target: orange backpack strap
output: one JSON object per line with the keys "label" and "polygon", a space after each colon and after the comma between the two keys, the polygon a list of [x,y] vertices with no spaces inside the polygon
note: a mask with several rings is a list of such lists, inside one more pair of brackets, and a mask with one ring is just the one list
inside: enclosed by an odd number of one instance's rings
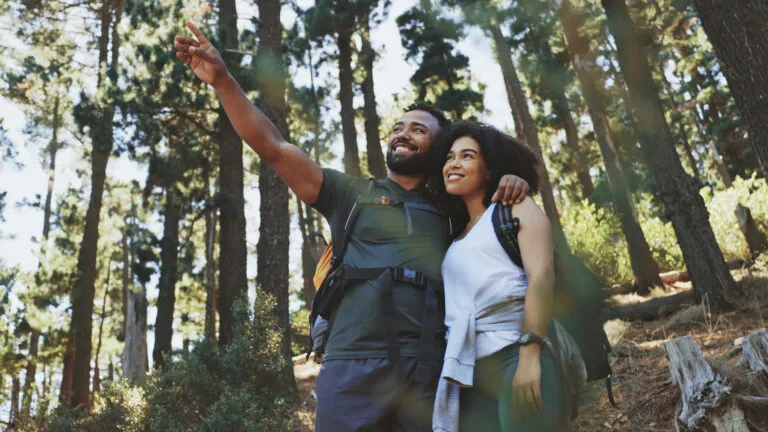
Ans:
{"label": "orange backpack strap", "polygon": [[322,255],[318,261],[314,275],[313,279],[313,283],[316,290],[319,290],[322,284],[329,272],[331,268],[331,263],[333,256],[333,245],[331,241],[326,247]]}

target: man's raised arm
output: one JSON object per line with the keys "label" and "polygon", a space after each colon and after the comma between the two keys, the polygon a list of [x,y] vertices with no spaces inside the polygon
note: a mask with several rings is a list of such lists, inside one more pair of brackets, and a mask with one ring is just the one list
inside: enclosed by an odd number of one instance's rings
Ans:
{"label": "man's raised arm", "polygon": [[193,33],[197,39],[177,35],[175,45],[177,58],[188,64],[199,78],[214,88],[231,122],[242,139],[283,179],[299,198],[310,205],[316,201],[322,185],[323,175],[319,166],[300,149],[294,145],[286,142],[272,122],[251,102],[235,80],[229,73],[223,60],[218,51],[194,24],[190,22],[186,25]]}

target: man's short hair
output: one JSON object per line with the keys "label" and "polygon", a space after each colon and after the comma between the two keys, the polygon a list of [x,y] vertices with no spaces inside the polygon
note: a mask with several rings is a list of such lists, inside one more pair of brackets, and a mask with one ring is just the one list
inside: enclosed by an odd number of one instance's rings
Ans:
{"label": "man's short hair", "polygon": [[423,111],[427,112],[433,116],[437,120],[440,127],[442,127],[451,124],[451,122],[442,111],[430,104],[423,102],[416,102],[408,106],[405,110],[405,112],[418,111]]}

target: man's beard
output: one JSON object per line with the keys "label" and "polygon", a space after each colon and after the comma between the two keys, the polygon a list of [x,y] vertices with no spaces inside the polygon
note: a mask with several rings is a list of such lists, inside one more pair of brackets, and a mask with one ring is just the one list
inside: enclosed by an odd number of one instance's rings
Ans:
{"label": "man's beard", "polygon": [[386,163],[389,170],[395,173],[405,175],[424,174],[428,172],[431,166],[432,152],[421,152],[405,155],[395,154],[392,150],[388,150],[386,156]]}

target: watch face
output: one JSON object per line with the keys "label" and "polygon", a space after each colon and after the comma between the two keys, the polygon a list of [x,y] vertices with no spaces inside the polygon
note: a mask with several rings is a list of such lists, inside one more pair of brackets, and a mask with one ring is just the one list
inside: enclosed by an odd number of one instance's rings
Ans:
{"label": "watch face", "polygon": [[525,333],[521,336],[520,341],[521,345],[525,345],[529,343],[530,341],[530,335],[529,333]]}

